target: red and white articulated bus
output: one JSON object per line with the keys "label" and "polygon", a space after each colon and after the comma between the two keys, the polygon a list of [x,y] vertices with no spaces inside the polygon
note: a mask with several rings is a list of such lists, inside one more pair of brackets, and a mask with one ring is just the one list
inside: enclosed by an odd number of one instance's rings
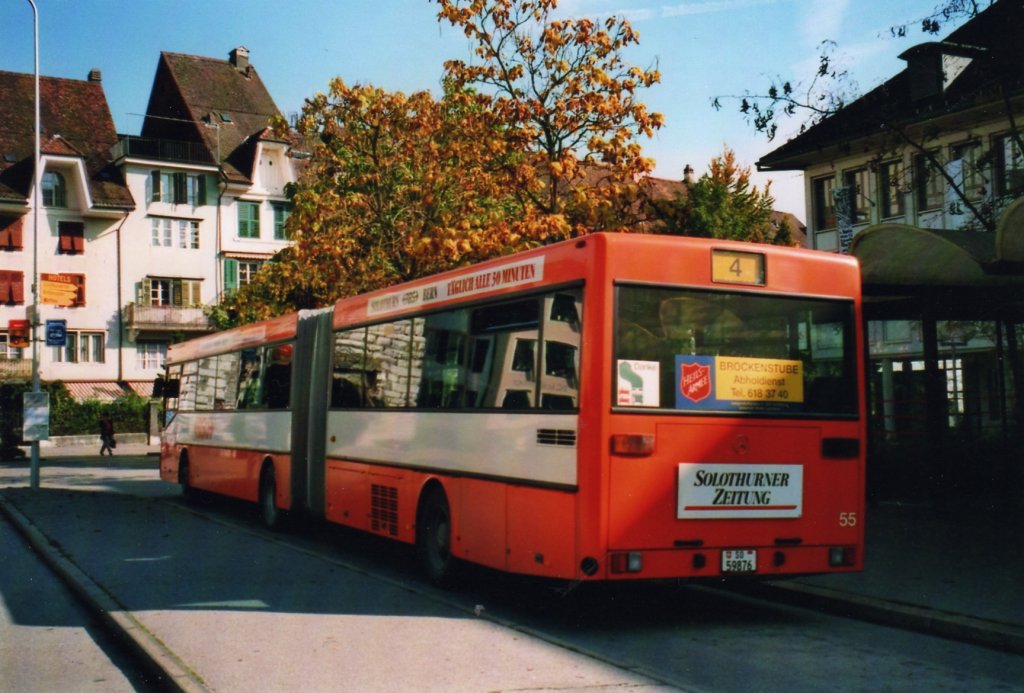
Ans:
{"label": "red and white articulated bus", "polygon": [[169,421],[162,440],[161,479],[259,503],[265,524],[276,525],[284,511],[301,513],[416,545],[429,578],[444,583],[461,560],[515,573],[578,580],[597,580],[787,575],[861,570],[866,456],[860,272],[853,258],[805,250],[693,238],[602,232],[339,301],[333,308],[297,313],[173,345],[168,354]]}

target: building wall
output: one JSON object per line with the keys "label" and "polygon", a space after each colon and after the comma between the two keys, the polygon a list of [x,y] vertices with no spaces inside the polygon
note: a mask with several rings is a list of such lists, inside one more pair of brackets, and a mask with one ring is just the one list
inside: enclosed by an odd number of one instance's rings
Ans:
{"label": "building wall", "polygon": [[[808,166],[804,178],[807,221],[811,247],[831,251],[843,249],[835,215],[822,214],[820,181],[831,181],[835,188],[852,183],[853,173],[860,170],[868,190],[859,190],[857,201],[865,214],[853,224],[854,235],[872,224],[888,221],[929,228],[966,229],[978,228],[977,222],[946,182],[924,174],[915,151],[908,148],[888,155],[872,149]],[[1023,168],[1019,156],[1015,161],[1002,138],[1010,128],[1007,119],[999,119],[942,134],[929,142],[929,149],[937,150],[948,172],[957,177],[958,162],[966,161],[969,172],[977,167],[970,165],[970,153],[966,159],[959,156],[967,143],[977,143],[972,157],[980,163],[979,170],[965,187],[970,191],[974,202],[982,208],[1003,208],[1014,195],[1007,195],[1007,189],[1015,186],[1014,176]],[[902,212],[886,214],[885,198],[887,189],[902,202]],[[882,166],[892,162],[899,164],[899,175],[890,187],[885,184],[887,171]],[[922,200],[921,186],[934,185],[930,204]],[[1009,153],[1009,157],[1001,156],[1000,151]]]}
{"label": "building wall", "polygon": [[[77,159],[43,157],[44,171],[58,171],[66,183],[66,206],[41,206],[38,223],[38,270],[41,284],[46,275],[84,276],[84,304],[65,307],[41,304],[39,308],[40,325],[49,319],[64,320],[73,338],[86,337],[85,348],[76,348],[72,357],[66,349],[40,345],[40,377],[46,380],[117,379],[118,318],[117,301],[117,231],[125,217],[123,212],[100,212],[90,209],[82,168]],[[31,203],[23,221],[23,250],[0,252],[0,269],[23,271],[24,302],[20,305],[0,306],[0,323],[5,329],[10,319],[26,319],[32,302],[33,255],[35,239]],[[82,238],[79,244],[62,248],[59,231],[62,223],[83,224]],[[23,359],[31,359],[31,349],[23,349]],[[41,327],[38,338],[46,337]]]}

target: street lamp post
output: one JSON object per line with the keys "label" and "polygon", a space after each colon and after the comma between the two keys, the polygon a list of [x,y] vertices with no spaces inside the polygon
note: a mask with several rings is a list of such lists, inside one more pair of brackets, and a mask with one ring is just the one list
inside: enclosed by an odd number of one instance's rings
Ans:
{"label": "street lamp post", "polygon": [[[41,162],[40,143],[41,138],[39,52],[38,10],[34,0],[27,0],[32,7],[34,34],[33,38],[34,52],[34,142],[33,179],[33,273],[32,288],[33,298],[30,335],[32,350],[32,392],[36,394],[40,393],[38,326],[39,294],[38,261],[38,227],[41,175],[40,166]],[[30,489],[38,489],[40,485],[40,442],[35,436],[31,444]]]}

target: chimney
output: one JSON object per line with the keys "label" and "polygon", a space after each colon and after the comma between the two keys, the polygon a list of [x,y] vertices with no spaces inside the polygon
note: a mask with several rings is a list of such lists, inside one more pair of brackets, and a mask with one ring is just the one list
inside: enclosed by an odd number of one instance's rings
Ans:
{"label": "chimney", "polygon": [[688,185],[693,184],[694,180],[694,170],[688,163],[684,169],[684,182]]}
{"label": "chimney", "polygon": [[231,51],[229,54],[229,61],[238,71],[248,75],[249,61],[249,50],[243,46],[239,46]]}
{"label": "chimney", "polygon": [[100,68],[94,68],[89,71],[88,76],[88,82],[97,83],[102,83],[102,76]]}
{"label": "chimney", "polygon": [[905,51],[899,57],[907,63],[906,73],[908,80],[908,87],[911,100],[916,102],[936,96],[942,93],[943,78],[942,67],[942,55],[936,42],[917,45]]}

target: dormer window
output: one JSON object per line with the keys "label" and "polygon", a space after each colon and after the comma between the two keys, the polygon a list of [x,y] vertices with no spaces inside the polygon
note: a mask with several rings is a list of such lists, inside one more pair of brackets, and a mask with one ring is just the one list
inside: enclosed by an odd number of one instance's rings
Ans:
{"label": "dormer window", "polygon": [[47,207],[67,207],[67,189],[65,180],[62,174],[52,171],[48,171],[43,174],[41,188],[43,205]]}

